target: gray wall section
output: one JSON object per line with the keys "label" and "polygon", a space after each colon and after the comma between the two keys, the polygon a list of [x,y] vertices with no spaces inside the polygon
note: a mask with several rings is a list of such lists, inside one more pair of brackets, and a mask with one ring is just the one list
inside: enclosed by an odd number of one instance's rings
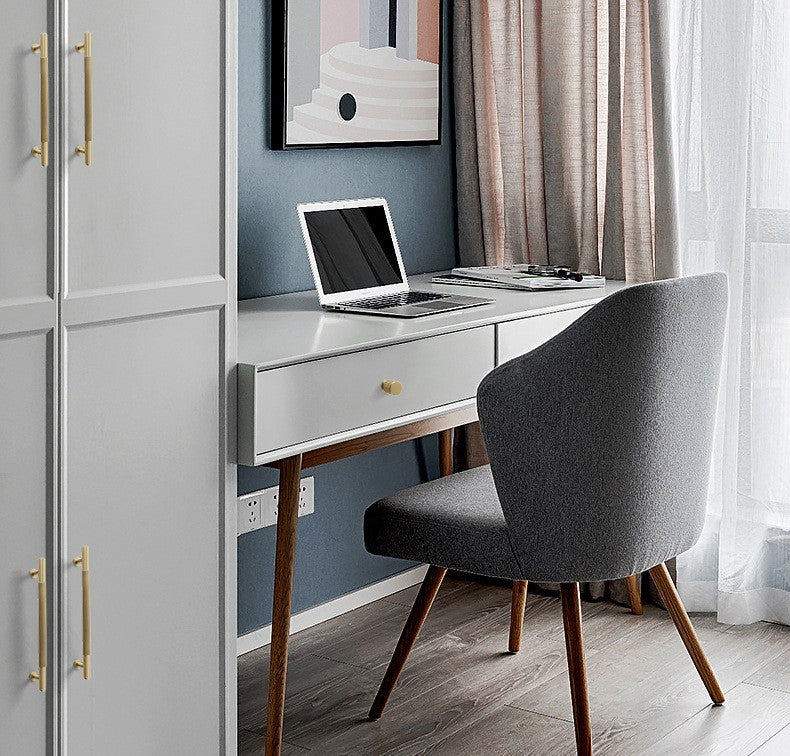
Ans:
{"label": "gray wall section", "polygon": [[360,0],[360,46],[367,48],[376,48],[389,46],[389,0]]}
{"label": "gray wall section", "polygon": [[288,0],[289,19],[287,39],[288,43],[288,74],[289,84],[287,92],[287,121],[293,120],[293,106],[311,102],[313,90],[320,86],[320,61],[321,45],[319,5],[313,0]]}
{"label": "gray wall section", "polygon": [[[269,150],[269,58],[271,18],[261,0],[240,0],[239,131],[239,294],[241,299],[312,288],[312,282],[294,206],[301,201],[384,195],[389,199],[407,270],[412,273],[446,269],[455,265],[455,226],[453,192],[452,104],[450,100],[449,64],[445,55],[443,145],[427,147],[363,148],[277,152]],[[314,606],[405,569],[410,564],[367,555],[362,542],[362,513],[367,505],[382,495],[438,475],[437,445],[434,437],[419,442],[399,445],[308,471],[316,478],[315,514],[299,520],[294,608],[295,612]],[[240,635],[270,623],[275,528],[266,528],[238,538],[239,631]],[[269,469],[239,467],[238,488],[240,495],[273,484],[277,478]],[[445,51],[449,50],[449,36],[445,36]]]}

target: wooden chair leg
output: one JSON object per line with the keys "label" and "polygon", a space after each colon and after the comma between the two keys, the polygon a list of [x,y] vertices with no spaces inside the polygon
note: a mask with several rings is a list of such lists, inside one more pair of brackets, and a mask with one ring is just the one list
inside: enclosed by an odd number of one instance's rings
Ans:
{"label": "wooden chair leg", "polygon": [[563,615],[563,619],[576,740],[577,752],[578,756],[590,756],[592,752],[592,740],[583,641],[580,590],[578,583],[564,583],[560,585]]}
{"label": "wooden chair leg", "polygon": [[444,567],[430,566],[411,610],[368,716],[372,721],[380,718],[413,646],[431,607],[435,597],[447,571]]}
{"label": "wooden chair leg", "polygon": [[632,613],[636,615],[643,615],[643,609],[638,577],[635,575],[631,575],[625,579]]}
{"label": "wooden chair leg", "polygon": [[516,653],[520,650],[523,622],[528,589],[528,581],[514,581],[512,590],[511,611],[508,650],[511,653]]}
{"label": "wooden chair leg", "polygon": [[720,704],[724,702],[725,698],[714,673],[705,655],[675,586],[665,564],[663,563],[650,569],[649,572],[691,658],[714,704]]}

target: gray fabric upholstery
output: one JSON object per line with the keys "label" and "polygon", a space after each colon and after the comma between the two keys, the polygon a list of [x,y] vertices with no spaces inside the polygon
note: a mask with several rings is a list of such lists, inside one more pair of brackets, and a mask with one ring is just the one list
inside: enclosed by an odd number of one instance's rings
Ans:
{"label": "gray fabric upholstery", "polygon": [[380,500],[367,509],[364,522],[365,544],[368,551],[380,555],[414,560],[489,576],[511,578],[519,568],[509,541],[507,525],[499,503],[489,466],[462,472],[407,489]]}
{"label": "gray fabric upholstery", "polygon": [[727,302],[726,275],[716,273],[639,285],[611,295],[554,338],[532,352],[496,368],[483,380],[478,391],[478,411],[497,489],[522,573],[537,581],[572,582],[611,579],[638,573],[689,549],[699,538],[704,518]]}
{"label": "gray fabric upholstery", "polygon": [[727,277],[718,273],[633,286],[608,297],[543,346],[494,369],[479,385],[478,410],[491,466],[460,473],[394,494],[373,504],[365,515],[365,543],[371,553],[416,560],[484,575],[548,582],[583,582],[619,578],[644,571],[690,548],[699,537],[704,519],[716,399],[727,305]]}

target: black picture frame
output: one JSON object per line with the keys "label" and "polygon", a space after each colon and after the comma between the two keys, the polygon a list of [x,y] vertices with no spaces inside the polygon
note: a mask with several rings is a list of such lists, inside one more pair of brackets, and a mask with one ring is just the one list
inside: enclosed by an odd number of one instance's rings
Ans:
{"label": "black picture frame", "polygon": [[[408,146],[433,146],[442,144],[444,72],[445,65],[444,56],[444,0],[438,0],[439,8],[438,87],[437,138],[428,140],[409,140],[291,144],[287,144],[287,87],[288,65],[287,33],[288,27],[288,0],[272,0],[272,39],[271,70],[270,145],[273,150],[284,151],[297,150]],[[316,3],[317,12],[320,12],[320,3]]]}

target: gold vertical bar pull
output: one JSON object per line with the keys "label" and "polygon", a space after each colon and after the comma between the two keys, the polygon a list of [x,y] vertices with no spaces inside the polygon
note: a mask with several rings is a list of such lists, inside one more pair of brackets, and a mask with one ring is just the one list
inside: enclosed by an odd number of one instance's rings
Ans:
{"label": "gold vertical bar pull", "polygon": [[38,671],[30,673],[30,679],[38,682],[40,692],[46,692],[47,678],[46,674],[47,662],[47,601],[46,578],[46,559],[42,557],[38,559],[38,568],[29,571],[32,578],[37,580],[38,590]]}
{"label": "gold vertical bar pull", "polygon": [[91,669],[91,643],[90,576],[89,546],[82,546],[81,555],[73,560],[74,565],[82,567],[82,644],[83,658],[75,661],[74,666],[83,670],[83,676],[85,680],[90,679]]}
{"label": "gold vertical bar pull", "polygon": [[40,55],[40,144],[32,149],[32,154],[39,157],[42,167],[48,167],[49,121],[49,87],[48,64],[48,37],[47,33],[40,33],[40,42],[31,46],[32,51]]}
{"label": "gold vertical bar pull", "polygon": [[76,44],[75,48],[78,52],[82,52],[84,57],[84,144],[76,148],[76,153],[83,155],[86,165],[90,166],[92,162],[93,118],[93,77],[92,54],[92,32],[85,32],[83,42]]}

